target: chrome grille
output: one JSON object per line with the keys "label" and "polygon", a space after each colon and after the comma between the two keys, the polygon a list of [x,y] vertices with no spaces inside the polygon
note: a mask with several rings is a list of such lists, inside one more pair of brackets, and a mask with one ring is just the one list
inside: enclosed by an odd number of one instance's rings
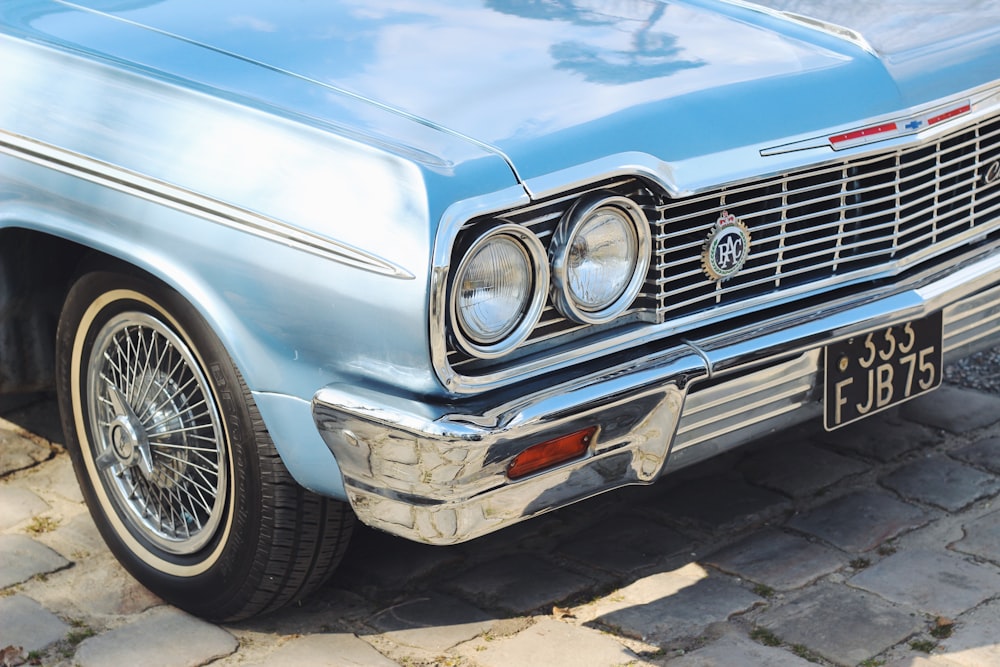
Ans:
{"label": "chrome grille", "polygon": [[[660,321],[766,295],[786,292],[836,277],[854,276],[894,267],[900,270],[995,229],[1000,208],[1000,187],[984,183],[985,168],[1000,157],[1000,120],[966,128],[933,144],[843,162],[677,201],[666,201],[656,209],[659,249]],[[723,210],[736,214],[751,230],[753,249],[741,273],[722,283],[707,282],[701,270],[699,255],[708,233]]]}
{"label": "chrome grille", "polygon": [[[987,167],[1000,159],[1000,117],[964,127],[936,141],[843,161],[674,200],[638,179],[620,179],[502,215],[499,220],[529,226],[547,245],[562,214],[580,194],[598,189],[631,197],[644,208],[654,236],[654,256],[645,288],[628,311],[615,322],[598,326],[578,325],[563,318],[550,302],[537,328],[519,353],[489,362],[469,358],[451,348],[448,361],[458,372],[472,375],[518,364],[518,359],[591,334],[601,335],[628,322],[668,323],[675,332],[693,328],[708,318],[731,313],[864,280],[894,275],[961,247],[1000,237],[1000,183],[986,183]],[[701,253],[706,239],[723,210],[736,215],[750,228],[752,244],[748,259],[738,275],[719,283],[708,280],[701,267]],[[497,218],[473,220],[463,229],[456,247],[460,253],[462,235],[475,236],[482,225],[496,224]]]}

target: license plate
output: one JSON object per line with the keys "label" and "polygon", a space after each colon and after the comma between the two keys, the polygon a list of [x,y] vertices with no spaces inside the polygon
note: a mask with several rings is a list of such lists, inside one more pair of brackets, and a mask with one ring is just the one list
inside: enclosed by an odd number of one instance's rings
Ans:
{"label": "license plate", "polygon": [[939,311],[926,317],[865,334],[829,345],[825,348],[824,425],[827,430],[833,430],[932,390],[941,384],[942,352],[942,315]]}

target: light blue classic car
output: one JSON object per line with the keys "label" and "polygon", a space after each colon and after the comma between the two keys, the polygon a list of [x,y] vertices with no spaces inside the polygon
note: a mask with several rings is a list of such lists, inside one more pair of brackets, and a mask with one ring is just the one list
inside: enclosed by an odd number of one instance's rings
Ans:
{"label": "light blue classic car", "polygon": [[0,15],[0,391],[57,390],[67,445],[93,518],[116,556],[137,579],[173,604],[210,618],[235,619],[279,608],[321,585],[342,555],[354,521],[435,545],[461,542],[618,486],[649,483],[674,470],[795,423],[816,419],[832,430],[937,387],[946,360],[1000,342],[1000,6],[995,0],[872,2],[865,0],[441,0],[431,3],[306,0],[2,0]]}

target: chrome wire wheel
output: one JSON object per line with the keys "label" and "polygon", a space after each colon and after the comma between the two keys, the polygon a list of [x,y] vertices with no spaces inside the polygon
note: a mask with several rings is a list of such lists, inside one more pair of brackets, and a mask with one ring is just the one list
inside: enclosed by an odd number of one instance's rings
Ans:
{"label": "chrome wire wheel", "polygon": [[98,331],[84,372],[93,461],[107,494],[134,535],[168,553],[184,556],[198,552],[213,539],[225,516],[228,484],[225,431],[208,381],[191,349],[173,330],[151,314],[128,310],[108,320]]}
{"label": "chrome wire wheel", "polygon": [[176,291],[152,278],[116,264],[122,271],[94,270],[79,276],[66,295],[57,333],[55,376],[66,447],[94,523],[114,555],[130,574],[159,597],[189,612],[215,620],[238,620],[279,608],[302,598],[326,581],[342,557],[354,523],[347,503],[313,494],[297,484],[283,463],[244,377],[207,321]]}

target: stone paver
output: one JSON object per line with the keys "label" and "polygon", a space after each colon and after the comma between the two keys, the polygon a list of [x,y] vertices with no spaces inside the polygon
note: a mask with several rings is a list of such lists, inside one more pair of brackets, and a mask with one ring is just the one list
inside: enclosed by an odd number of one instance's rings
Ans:
{"label": "stone paver", "polygon": [[14,595],[7,597],[0,597],[0,649],[7,646],[21,647],[27,652],[36,651],[64,638],[71,627],[44,608],[37,602],[23,595]]}
{"label": "stone paver", "polygon": [[[589,628],[577,626],[543,617],[529,627],[512,636],[492,639],[488,641],[476,640],[463,647],[461,653],[480,667],[508,667],[516,665],[536,665],[548,667],[609,667],[640,664],[636,655],[610,636]],[[573,651],[567,651],[567,647],[573,647]]]}
{"label": "stone paver", "polygon": [[[516,613],[525,613],[568,599],[593,585],[593,580],[529,554],[520,554],[484,563],[469,571],[452,579],[450,583],[462,596],[473,600],[479,605],[485,607],[496,607]],[[525,585],[525,581],[531,581],[532,585]]]}
{"label": "stone paver", "polygon": [[163,602],[125,572],[121,565],[108,553],[103,553],[99,557],[89,558],[84,562],[73,567],[71,571],[63,571],[49,577],[58,586],[46,587],[33,592],[37,599],[47,605],[62,609],[65,613],[74,617],[99,616],[112,617],[124,614],[138,614]]}
{"label": "stone paver", "polygon": [[991,394],[952,385],[943,385],[935,391],[915,399],[901,406],[900,413],[904,417],[915,422],[943,429],[953,433],[961,433],[991,425],[1000,420],[1000,397]]}
{"label": "stone paver", "polygon": [[384,656],[366,642],[352,634],[316,634],[291,639],[267,656],[266,660],[253,664],[254,667],[399,667],[397,663]]}
{"label": "stone paver", "polygon": [[50,573],[68,566],[70,562],[51,549],[25,535],[0,535],[0,588],[4,588],[27,580],[37,575]]}
{"label": "stone paver", "polygon": [[646,517],[631,515],[613,515],[577,535],[571,540],[558,547],[558,552],[567,558],[581,561],[594,567],[618,573],[625,573],[654,567],[663,559],[691,549],[691,540],[678,531],[652,521]]}
{"label": "stone paver", "polygon": [[142,665],[146,667],[195,667],[232,653],[238,648],[238,642],[232,634],[216,626],[169,607],[158,607],[140,615],[125,625],[85,640],[77,647],[73,662],[81,667],[104,667],[108,665]]}
{"label": "stone paver", "polygon": [[875,419],[865,420],[831,432],[825,432],[821,429],[813,436],[818,440],[839,450],[853,452],[867,459],[871,459],[883,463],[898,459],[907,453],[928,448],[937,445],[942,441],[942,437],[929,428],[920,424],[899,419],[894,412],[890,412]]}
{"label": "stone paver", "polygon": [[1000,437],[991,437],[980,440],[965,447],[960,448],[952,452],[952,456],[1000,475]]}
{"label": "stone paver", "polygon": [[1000,509],[963,524],[965,536],[951,546],[957,551],[973,555],[1000,564]]}
{"label": "stone paver", "polygon": [[700,528],[726,532],[734,527],[744,525],[764,517],[776,515],[788,506],[787,500],[784,496],[748,483],[739,475],[734,473],[716,476],[706,479],[690,479],[676,485],[664,493],[660,501],[661,508],[671,519],[689,523]]}
{"label": "stone paver", "polygon": [[849,559],[842,553],[812,541],[771,528],[766,528],[708,557],[708,563],[725,571],[768,586],[778,590],[789,590],[803,586],[842,567]]}
{"label": "stone paver", "polygon": [[875,593],[888,600],[936,615],[953,618],[1000,592],[1000,574],[995,567],[972,563],[958,555],[943,551],[905,550],[890,556],[857,574],[849,580],[850,585]]}
{"label": "stone paver", "polygon": [[763,600],[731,577],[715,575],[696,563],[679,569],[643,578],[619,590],[581,611],[580,617],[591,618],[598,627],[614,628],[628,636],[655,643],[661,643],[698,634],[711,624],[727,620],[731,615],[746,611]]}
{"label": "stone paver", "polygon": [[[344,569],[338,572],[338,576],[348,579],[362,578],[368,583],[386,588],[402,588],[408,581],[425,575],[439,568],[446,568],[460,561],[460,554],[453,548],[444,548],[407,541],[401,541],[383,533],[362,528],[357,531],[357,539],[352,541],[351,548],[356,558],[346,563]],[[364,564],[364,572],[351,571],[354,563]],[[406,562],[406,568],[393,567],[397,562]]]}
{"label": "stone paver", "polygon": [[935,653],[935,658],[939,656],[952,664],[962,667],[983,667],[1000,665],[1000,639],[997,629],[1000,616],[1000,600],[994,600],[972,611],[961,618],[952,636],[942,641]]}
{"label": "stone paver", "polygon": [[857,553],[868,551],[905,531],[924,525],[929,519],[928,515],[918,507],[902,502],[886,492],[865,489],[834,499],[812,510],[791,519],[788,523],[790,527],[821,538],[833,545],[848,552]]}
{"label": "stone paver", "polygon": [[33,440],[44,449],[48,450],[50,456],[56,452],[50,444],[64,442],[61,424],[57,412],[57,404],[55,394],[34,394],[34,400],[26,398],[20,407],[13,406],[0,412],[3,416],[0,420],[0,431],[15,433]]}
{"label": "stone paver", "polygon": [[812,663],[780,648],[765,646],[750,639],[731,632],[718,640],[704,647],[669,662],[670,667],[811,667]]}
{"label": "stone paver", "polygon": [[1000,478],[965,465],[943,455],[936,455],[921,459],[905,465],[880,479],[882,484],[907,498],[934,505],[950,511],[956,511],[979,499],[993,496],[1000,492]]}
{"label": "stone paver", "polygon": [[27,489],[13,486],[0,482],[0,530],[10,528],[28,520],[50,509],[49,505],[35,493]]}
{"label": "stone paver", "polygon": [[6,474],[31,467],[49,458],[52,454],[51,448],[37,443],[9,430],[12,425],[5,420],[0,420],[0,474]]}
{"label": "stone paver", "polygon": [[60,523],[53,531],[46,533],[44,537],[47,544],[68,555],[95,555],[103,553],[109,553],[104,541],[89,514],[85,512],[75,516],[71,519]]}
{"label": "stone paver", "polygon": [[886,663],[884,667],[962,667],[961,663],[956,663],[941,656],[927,657],[913,657],[912,656],[894,660],[891,662]]}
{"label": "stone paver", "polygon": [[78,509],[80,513],[87,513],[83,496],[68,456],[63,455],[56,457],[44,465],[33,468],[27,478],[32,487],[36,488],[54,503],[64,500],[79,505]]}
{"label": "stone paver", "polygon": [[854,590],[842,585],[824,583],[805,590],[782,605],[766,612],[757,620],[760,626],[766,628],[790,645],[802,645],[837,664],[856,665],[875,656],[908,637],[923,627],[923,621],[910,610],[895,606],[875,595]]}
{"label": "stone paver", "polygon": [[494,618],[482,611],[462,601],[441,594],[433,594],[427,597],[412,599],[395,605],[376,614],[368,623],[386,638],[399,644],[435,653],[439,653],[488,631],[492,626]]}
{"label": "stone paver", "polygon": [[753,452],[739,467],[749,481],[794,497],[802,497],[812,495],[848,476],[866,471],[869,467],[863,463],[805,442],[800,442],[790,447],[787,443]]}

